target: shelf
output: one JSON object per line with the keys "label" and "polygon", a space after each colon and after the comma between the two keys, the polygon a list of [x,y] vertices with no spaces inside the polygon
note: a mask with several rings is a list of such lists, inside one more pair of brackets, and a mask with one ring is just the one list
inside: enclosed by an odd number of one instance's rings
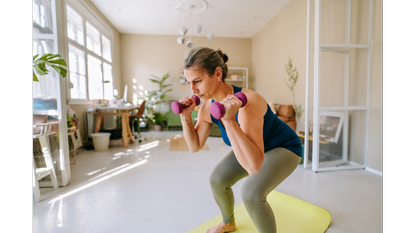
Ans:
{"label": "shelf", "polygon": [[[346,54],[350,52],[350,49],[369,49],[371,45],[367,44],[356,44],[338,43],[320,43],[321,51],[326,52],[330,52],[341,53]],[[310,50],[314,50],[314,46],[310,46]]]}
{"label": "shelf", "polygon": [[[319,141],[315,140],[312,143],[313,151],[310,151],[309,141],[305,139],[304,156],[304,167],[310,167],[308,163],[308,157],[312,155],[312,162],[311,167],[314,172],[365,168],[368,153],[369,129],[369,117],[370,85],[372,58],[374,5],[374,0],[370,0],[369,11],[368,17],[360,17],[355,20],[355,15],[359,17],[360,12],[353,13],[358,9],[352,8],[352,0],[345,0],[346,6],[338,9],[341,14],[345,13],[345,26],[344,43],[323,43],[322,36],[329,32],[336,33],[342,33],[337,29],[330,31],[321,24],[326,18],[322,16],[327,13],[331,15],[329,20],[334,20],[335,18],[331,11],[335,6],[333,2],[332,5],[322,4],[322,1],[314,1],[313,7],[308,1],[307,8],[307,12],[306,78],[305,134],[310,137],[309,131],[311,123],[315,128],[314,134],[320,134],[321,121],[319,115],[325,111],[343,111],[344,122],[337,124],[343,127],[342,133],[343,141],[342,139],[341,160],[319,161],[321,155],[324,151],[320,151]],[[344,102],[337,105],[322,105],[321,100],[321,96],[323,92],[328,90],[321,87],[322,80],[320,76],[330,68],[337,69],[344,66],[344,76],[335,77],[331,77],[333,82],[337,81],[340,83],[343,81],[344,85],[329,90],[329,94],[343,89],[344,97]],[[366,81],[366,96],[354,95],[353,91],[361,89],[355,89],[355,85],[351,79],[358,67],[351,65],[355,62],[361,62],[360,58],[368,61],[363,63],[366,67],[366,77],[358,77],[362,82]],[[356,164],[349,161],[350,154],[349,149],[353,146],[350,142],[353,135],[361,132],[352,130],[354,126],[366,131],[365,135],[361,135],[363,139],[358,142],[366,145],[354,148],[359,152],[359,158],[363,158],[364,164]],[[361,33],[360,25],[365,23],[366,18],[368,20],[367,37],[363,43],[351,43],[352,33]],[[359,114],[365,112],[365,126],[361,126],[363,122],[349,121],[350,115],[346,111],[360,111]],[[349,94],[358,99],[364,105],[350,105],[348,101],[349,99]],[[345,59],[342,61],[335,56],[327,56],[326,52],[340,54]],[[355,56],[350,56],[357,51],[360,53]],[[314,11],[314,21],[312,16]],[[357,22],[358,27],[354,26]],[[315,39],[312,41],[312,35]],[[311,110],[313,113],[309,114]]]}
{"label": "shelf", "polygon": [[228,81],[233,81],[236,82],[234,81],[241,82],[245,82],[246,80],[246,78],[241,76],[238,76],[236,80],[232,79],[231,78],[231,77],[226,78],[225,80]]}
{"label": "shelf", "polygon": [[[349,110],[347,111],[356,110],[368,110],[368,107],[366,106],[320,106],[319,110],[328,111],[344,111]],[[309,111],[312,111],[314,109],[313,107],[309,107]]]}
{"label": "shelf", "polygon": [[228,67],[228,70],[243,70],[247,71],[248,69],[249,68],[241,67]]}
{"label": "shelf", "polygon": [[[244,67],[228,67],[228,76],[225,80],[225,81],[230,83],[235,82],[240,82],[244,83],[242,85],[243,88],[248,88],[248,68]],[[236,80],[232,80],[231,77],[233,75],[237,75],[237,79]]]}

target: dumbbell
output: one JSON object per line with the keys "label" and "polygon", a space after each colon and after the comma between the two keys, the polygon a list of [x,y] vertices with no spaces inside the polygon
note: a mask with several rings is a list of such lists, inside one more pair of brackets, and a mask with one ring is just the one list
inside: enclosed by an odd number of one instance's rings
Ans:
{"label": "dumbbell", "polygon": [[[173,102],[171,106],[172,110],[175,114],[180,114],[183,110],[185,108],[189,106],[184,105],[177,101],[176,101],[174,102]],[[194,98],[196,102],[196,106],[200,105],[200,98],[196,95],[191,96]]]}
{"label": "dumbbell", "polygon": [[[210,112],[212,116],[216,119],[221,119],[225,114],[225,110],[223,105],[218,102],[213,102],[210,107]],[[244,107],[247,103],[248,102],[247,98],[245,94],[241,92],[237,92],[239,93],[235,93],[235,95],[238,99],[242,101],[242,105],[241,108]]]}

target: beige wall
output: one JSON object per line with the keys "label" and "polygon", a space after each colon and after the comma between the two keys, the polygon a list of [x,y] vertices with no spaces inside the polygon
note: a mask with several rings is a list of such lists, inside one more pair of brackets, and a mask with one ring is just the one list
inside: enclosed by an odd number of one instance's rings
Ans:
{"label": "beige wall", "polygon": [[[298,80],[295,91],[295,100],[297,104],[301,104],[304,108],[305,96],[306,39],[306,19],[307,8],[306,1],[300,0],[292,0],[258,33],[252,38],[252,72],[251,87],[265,97],[266,101],[274,101],[274,103],[287,104],[293,104],[292,94],[284,81],[288,76],[285,70],[285,66],[288,62],[288,58],[292,59],[293,65],[298,71]],[[300,122],[299,127],[302,131],[304,124]]]}
{"label": "beige wall", "polygon": [[[283,80],[288,77],[283,66],[288,63],[288,57],[291,58],[299,73],[299,77],[295,92],[295,102],[305,107],[306,63],[306,37],[307,15],[307,1],[301,0],[293,0],[262,29],[252,40],[252,72],[251,87],[262,95],[269,101],[285,104],[292,104],[292,94]],[[380,0],[375,0],[374,44],[372,65],[369,120],[369,135],[368,150],[366,166],[382,172],[382,153],[381,149],[382,121],[381,113],[382,109],[381,99],[382,95],[382,65],[381,61],[382,49],[382,4]],[[321,89],[320,96],[322,105],[342,105],[344,101],[344,68],[345,57],[341,54],[322,52],[321,57],[322,62],[321,73]],[[327,1],[323,1],[322,10],[322,33],[321,37],[323,42],[340,43],[345,43],[345,13],[338,13],[345,10],[345,1],[330,1],[330,5]],[[367,53],[355,50],[351,54],[350,71],[350,81],[349,104],[356,105],[366,105],[366,84],[365,77],[366,73]],[[364,163],[364,156],[361,155],[365,148],[363,141],[366,131],[365,123],[366,115],[356,111],[352,111],[350,117],[350,158],[352,162]],[[368,20],[368,1],[360,1],[359,4],[352,3],[351,43],[363,43],[367,35],[367,24],[358,22]],[[304,113],[298,125],[299,130],[304,130]],[[313,54],[311,50],[310,74],[313,72]],[[310,39],[313,44],[313,32]],[[312,7],[315,1],[311,1]]]}
{"label": "beige wall", "polygon": [[[177,100],[187,95],[191,95],[190,85],[180,83],[181,65],[185,54],[188,50],[186,45],[181,45],[177,43],[176,36],[124,34],[121,35],[122,73],[122,86],[128,85],[128,101],[133,102],[133,93],[140,97],[139,85],[143,86],[144,90],[151,91],[158,89],[158,85],[149,80],[151,74],[160,77],[170,71],[170,77],[166,80],[166,84],[173,84],[173,91],[168,93],[167,100]],[[247,67],[250,71],[251,65],[251,39],[235,38],[225,38],[215,37],[212,42],[205,37],[191,37],[194,47],[204,46],[216,49],[220,48],[229,57],[228,66],[235,67]],[[167,102],[163,107],[162,111],[168,110]],[[136,89],[132,88],[135,84]]]}

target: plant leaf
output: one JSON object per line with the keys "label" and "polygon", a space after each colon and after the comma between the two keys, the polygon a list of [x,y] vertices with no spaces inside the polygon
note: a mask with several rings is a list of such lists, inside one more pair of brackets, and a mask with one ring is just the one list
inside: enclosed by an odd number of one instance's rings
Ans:
{"label": "plant leaf", "polygon": [[66,77],[67,71],[67,70],[61,67],[54,65],[51,66],[64,78]]}
{"label": "plant leaf", "polygon": [[40,75],[44,75],[48,74],[48,72],[45,66],[44,62],[36,62],[34,66],[36,72]]}
{"label": "plant leaf", "polygon": [[57,59],[55,60],[48,60],[48,62],[55,64],[66,66],[67,66],[67,64],[65,60],[61,59]]}
{"label": "plant leaf", "polygon": [[51,56],[46,59],[48,60],[52,59],[56,57],[61,57],[61,55],[59,54],[55,54]]}
{"label": "plant leaf", "polygon": [[162,81],[166,80],[170,75],[170,71],[162,77]]}
{"label": "plant leaf", "polygon": [[151,74],[149,75],[155,78],[160,81],[160,78],[154,75]]}
{"label": "plant leaf", "polygon": [[36,75],[34,69],[33,72],[33,81],[35,81],[39,82],[39,81]]}
{"label": "plant leaf", "polygon": [[150,77],[150,81],[155,82],[153,83],[158,83],[159,85],[160,81],[159,80],[151,79]]}
{"label": "plant leaf", "polygon": [[45,54],[38,59],[39,60],[46,60],[44,59],[50,56],[52,56],[52,54],[50,53],[46,53],[48,54]]}
{"label": "plant leaf", "polygon": [[148,97],[150,100],[151,98],[151,97],[155,95],[157,91],[154,91],[150,92],[150,93]]}
{"label": "plant leaf", "polygon": [[37,54],[33,56],[33,61],[35,61],[35,59],[40,55],[38,54]]}

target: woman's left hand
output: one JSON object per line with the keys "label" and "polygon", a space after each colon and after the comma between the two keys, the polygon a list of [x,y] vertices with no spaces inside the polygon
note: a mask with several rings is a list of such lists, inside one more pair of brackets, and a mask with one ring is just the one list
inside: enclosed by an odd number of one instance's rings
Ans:
{"label": "woman's left hand", "polygon": [[236,113],[237,113],[242,105],[242,101],[238,99],[235,95],[230,95],[230,93],[227,97],[220,102],[224,107],[225,109],[225,115],[220,119],[223,121],[228,121],[235,120]]}

